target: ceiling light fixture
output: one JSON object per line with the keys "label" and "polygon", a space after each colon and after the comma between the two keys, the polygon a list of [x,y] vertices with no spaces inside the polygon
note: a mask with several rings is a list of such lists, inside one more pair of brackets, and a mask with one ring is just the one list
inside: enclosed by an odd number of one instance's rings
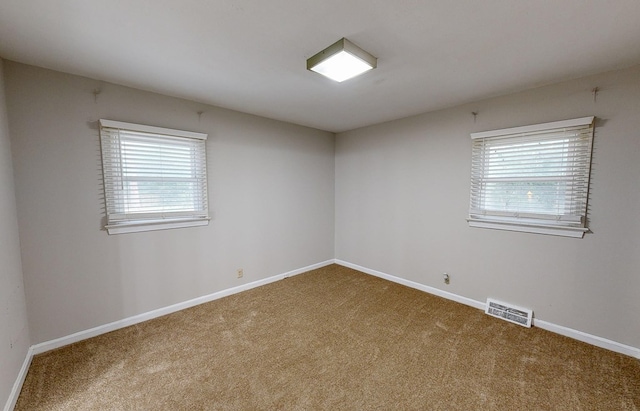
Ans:
{"label": "ceiling light fixture", "polygon": [[341,82],[359,75],[367,71],[377,67],[377,58],[350,42],[345,38],[342,39],[316,54],[307,60],[307,69],[323,75],[337,82]]}

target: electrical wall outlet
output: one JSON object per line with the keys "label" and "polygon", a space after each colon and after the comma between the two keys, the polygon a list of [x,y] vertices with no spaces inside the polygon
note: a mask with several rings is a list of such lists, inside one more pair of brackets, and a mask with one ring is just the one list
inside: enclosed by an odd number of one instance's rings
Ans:
{"label": "electrical wall outlet", "polygon": [[243,276],[243,269],[241,268],[239,269],[237,269],[237,278],[242,278]]}
{"label": "electrical wall outlet", "polygon": [[449,284],[450,282],[450,277],[448,273],[444,273],[443,275],[444,281],[445,284]]}

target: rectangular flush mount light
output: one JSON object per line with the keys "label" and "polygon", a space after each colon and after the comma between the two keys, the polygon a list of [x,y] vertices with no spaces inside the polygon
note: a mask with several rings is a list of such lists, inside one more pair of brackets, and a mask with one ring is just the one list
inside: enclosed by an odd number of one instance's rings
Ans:
{"label": "rectangular flush mount light", "polygon": [[338,82],[341,82],[359,75],[377,66],[377,59],[373,56],[350,42],[345,38],[342,39],[316,54],[307,60],[307,69],[318,73]]}

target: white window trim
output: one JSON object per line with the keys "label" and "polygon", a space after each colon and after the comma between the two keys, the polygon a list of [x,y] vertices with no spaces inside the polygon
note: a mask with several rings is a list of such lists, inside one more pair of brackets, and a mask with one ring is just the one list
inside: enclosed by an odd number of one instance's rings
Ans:
{"label": "white window trim", "polygon": [[577,238],[582,238],[585,233],[590,231],[588,228],[550,226],[534,224],[527,224],[523,222],[503,221],[492,221],[467,219],[470,227],[493,229],[520,232],[561,236]]}
{"label": "white window trim", "polygon": [[101,127],[121,129],[134,131],[151,133],[172,136],[207,140],[208,135],[204,133],[193,132],[181,130],[158,127],[110,120],[100,119],[99,122]]}
{"label": "white window trim", "polygon": [[537,124],[489,131],[471,133],[471,139],[495,137],[513,134],[521,134],[547,130],[573,127],[590,125],[594,122],[595,116],[589,116],[580,118],[567,120]]}
{"label": "white window trim", "polygon": [[[210,217],[198,218],[187,216],[162,219],[144,220],[120,221],[114,224],[106,223],[105,228],[109,235],[161,230],[190,227],[205,226],[209,224]],[[137,132],[141,132],[202,140],[206,140],[208,135],[204,133],[193,132],[131,123],[101,119],[99,121],[100,128],[120,129]],[[107,195],[105,192],[105,202]]]}
{"label": "white window trim", "polygon": [[191,227],[204,226],[209,225],[210,218],[204,219],[187,219],[165,220],[155,220],[142,223],[125,223],[114,225],[106,225],[105,227],[110,235],[113,234],[120,234],[140,232],[161,230]]}
{"label": "white window trim", "polygon": [[[531,219],[530,221],[523,220],[517,221],[510,218],[503,218],[499,216],[484,216],[481,218],[475,218],[470,215],[467,220],[470,227],[493,229],[570,237],[577,238],[582,238],[586,232],[590,231],[586,226],[586,208],[585,215],[582,219],[582,227],[570,226],[551,225],[542,220]],[[480,139],[530,133],[541,132],[549,130],[583,126],[591,126],[594,122],[595,116],[589,116],[580,118],[525,126],[471,133],[471,139]],[[590,175],[591,160],[589,156],[589,161],[587,167]],[[589,177],[586,182],[589,183]]]}

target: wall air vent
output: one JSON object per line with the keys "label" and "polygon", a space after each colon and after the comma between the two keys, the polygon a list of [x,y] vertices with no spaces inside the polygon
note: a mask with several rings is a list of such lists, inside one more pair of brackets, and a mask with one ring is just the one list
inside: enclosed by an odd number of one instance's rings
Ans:
{"label": "wall air vent", "polygon": [[529,309],[518,307],[502,302],[501,302],[488,298],[486,304],[485,313],[492,316],[527,327],[531,327],[533,311]]}

